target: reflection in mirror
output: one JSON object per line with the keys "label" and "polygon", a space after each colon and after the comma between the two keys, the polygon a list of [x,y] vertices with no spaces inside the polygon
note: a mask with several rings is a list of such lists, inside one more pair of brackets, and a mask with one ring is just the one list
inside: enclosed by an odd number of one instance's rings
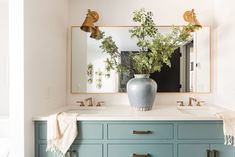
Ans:
{"label": "reflection in mirror", "polygon": [[[158,92],[210,92],[210,27],[201,27],[203,28],[193,33],[192,38],[177,49],[175,51],[171,59],[171,68],[164,66],[160,72],[151,74],[151,77],[158,83]],[[72,64],[71,68],[71,93],[101,93],[126,92],[126,84],[129,79],[133,78],[133,71],[130,70],[128,73],[121,73],[119,74],[114,71],[106,72],[105,67],[106,54],[104,54],[99,46],[101,45],[101,40],[96,40],[89,37],[91,35],[80,30],[79,26],[73,26],[71,29],[71,51],[72,55],[71,60]],[[137,52],[139,49],[136,44],[138,42],[134,39],[131,39],[129,31],[132,27],[100,27],[101,30],[104,31],[107,36],[112,36],[121,53],[121,58],[120,62],[132,66],[131,62],[128,58],[128,54]],[[159,33],[167,33],[172,29],[169,27],[158,26]]]}

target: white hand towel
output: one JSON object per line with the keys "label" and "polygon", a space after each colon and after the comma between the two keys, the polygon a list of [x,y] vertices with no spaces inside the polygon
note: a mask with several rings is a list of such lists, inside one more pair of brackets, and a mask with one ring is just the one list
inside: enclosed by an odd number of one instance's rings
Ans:
{"label": "white hand towel", "polygon": [[225,141],[225,145],[231,145],[235,147],[235,112],[232,112],[229,111],[225,112],[217,113],[218,116],[223,119],[223,126]]}
{"label": "white hand towel", "polygon": [[57,153],[59,155],[64,156],[75,139],[78,133],[77,126],[77,114],[68,114],[64,112],[62,113],[60,113],[49,116],[47,123],[47,151],[49,151]]}

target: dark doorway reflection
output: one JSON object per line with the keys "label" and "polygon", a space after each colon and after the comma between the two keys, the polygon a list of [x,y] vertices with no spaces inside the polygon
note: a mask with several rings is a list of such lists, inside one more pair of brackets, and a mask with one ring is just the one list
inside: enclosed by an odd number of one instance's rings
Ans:
{"label": "dark doorway reflection", "polygon": [[[166,65],[163,66],[161,70],[161,72],[156,72],[151,74],[150,77],[157,82],[158,88],[157,92],[180,92],[182,87],[181,83],[180,82],[180,61],[181,55],[180,48],[179,48],[177,49],[176,49],[171,58],[171,68]],[[119,92],[126,92],[126,85],[129,80],[134,77],[134,72],[135,71],[131,70],[127,73],[120,73],[119,76]],[[132,70],[132,66],[133,66],[129,58],[130,51],[122,51],[121,54],[121,62],[122,64],[129,65],[131,68]],[[136,51],[132,51],[131,53],[137,53]]]}

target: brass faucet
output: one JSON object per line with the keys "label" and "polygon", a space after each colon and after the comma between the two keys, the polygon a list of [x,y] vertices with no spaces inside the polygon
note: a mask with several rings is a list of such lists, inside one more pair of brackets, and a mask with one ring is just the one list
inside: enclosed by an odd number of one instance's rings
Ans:
{"label": "brass faucet", "polygon": [[196,102],[197,102],[197,99],[192,97],[189,97],[189,102],[188,106],[193,106],[193,101]]}
{"label": "brass faucet", "polygon": [[92,97],[90,97],[86,99],[83,101],[87,102],[88,106],[93,106],[93,104]]}

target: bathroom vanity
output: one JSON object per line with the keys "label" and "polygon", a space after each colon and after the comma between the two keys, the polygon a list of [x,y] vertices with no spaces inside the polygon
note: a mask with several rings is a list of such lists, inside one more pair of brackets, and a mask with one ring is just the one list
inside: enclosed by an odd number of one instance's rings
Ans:
{"label": "bathroom vanity", "polygon": [[[98,110],[81,110],[78,119],[79,134],[68,152],[73,157],[235,157],[234,147],[224,145],[223,132],[223,122],[213,114],[207,113],[200,113],[200,111],[193,113],[189,113],[177,110],[175,107],[167,107],[154,109],[148,112],[134,112],[128,107],[111,107]],[[47,127],[46,116],[40,116],[35,118],[35,157],[55,157],[54,153],[46,152],[47,138]],[[79,112],[74,109],[67,109],[68,112]]]}
{"label": "bathroom vanity", "polygon": [[[223,125],[222,120],[216,117],[215,114],[204,108],[198,108],[198,110],[177,110],[177,106],[158,106],[152,110],[147,112],[135,112],[128,106],[107,107],[102,109],[86,110],[76,110],[76,108],[65,108],[60,111],[75,112],[79,113],[78,122],[79,134],[68,152],[68,156],[75,157],[235,157],[233,147],[224,145]],[[70,44],[71,52],[70,56],[71,60],[71,85],[70,90],[72,94],[87,93],[114,93],[126,91],[126,84],[132,77],[131,71],[129,76],[122,74],[110,73],[108,78],[105,77],[105,68],[104,61],[107,57],[102,52],[100,48],[100,43],[93,39],[88,37],[78,26],[72,26],[70,30],[71,43]],[[193,38],[178,49],[179,55],[176,55],[175,62],[171,61],[178,69],[171,69],[175,73],[162,75],[163,81],[159,78],[154,78],[158,84],[159,92],[195,92],[206,93],[210,92],[211,78],[210,74],[211,66],[211,46],[210,27],[203,27],[193,34]],[[129,30],[134,26],[116,27],[100,27],[101,30],[112,36],[120,49],[121,55],[121,61],[131,64],[127,59],[128,53],[138,51],[136,43],[129,35]],[[36,157],[52,157],[54,154],[46,152],[46,134],[47,126],[46,117],[39,117],[35,119],[35,140]],[[157,26],[158,30],[163,34],[169,32],[170,27],[164,26]],[[169,87],[165,85],[170,85],[171,89],[163,89],[162,87]],[[175,84],[177,88],[172,89]]]}

